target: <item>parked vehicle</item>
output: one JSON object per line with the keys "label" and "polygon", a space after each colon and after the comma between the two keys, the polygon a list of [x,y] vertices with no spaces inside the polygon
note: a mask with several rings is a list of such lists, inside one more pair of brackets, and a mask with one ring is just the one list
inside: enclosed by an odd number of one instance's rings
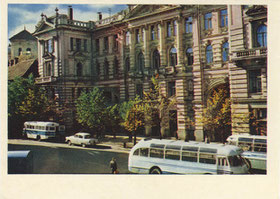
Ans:
{"label": "parked vehicle", "polygon": [[183,174],[244,174],[249,172],[249,166],[241,156],[242,151],[239,147],[221,144],[210,144],[190,141],[190,142],[168,140],[148,139],[142,140],[132,148],[129,155],[128,168],[130,172],[148,174]]}
{"label": "parked vehicle", "polygon": [[23,134],[24,137],[29,138],[35,139],[39,141],[44,139],[48,139],[53,138],[61,139],[64,137],[65,133],[65,126],[55,122],[51,122],[35,121],[28,121],[24,123]]}
{"label": "parked vehicle", "polygon": [[251,165],[252,169],[265,170],[266,170],[267,150],[267,137],[265,136],[251,135],[232,135],[227,138],[227,143],[231,145],[234,145],[240,147],[244,151],[242,155],[245,159],[249,160]]}
{"label": "parked vehicle", "polygon": [[96,138],[92,138],[90,133],[80,132],[74,135],[66,137],[65,140],[69,145],[80,145],[84,147],[89,146],[95,146],[98,142],[99,144],[99,140]]}
{"label": "parked vehicle", "polygon": [[33,172],[33,155],[31,151],[8,151],[8,174],[32,174]]}

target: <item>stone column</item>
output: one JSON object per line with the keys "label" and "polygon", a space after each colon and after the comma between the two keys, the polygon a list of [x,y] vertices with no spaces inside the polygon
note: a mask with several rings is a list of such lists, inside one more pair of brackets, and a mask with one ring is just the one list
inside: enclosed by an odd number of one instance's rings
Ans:
{"label": "stone column", "polygon": [[194,100],[193,100],[195,115],[195,130],[194,134],[197,141],[202,141],[204,136],[203,135],[203,125],[201,120],[203,115],[202,116],[203,108],[203,70],[203,66],[200,60],[201,60],[200,49],[200,25],[199,20],[198,22],[200,16],[198,16],[193,18],[193,40],[194,44],[193,48],[194,60],[193,66],[194,92]]}
{"label": "stone column", "polygon": [[166,49],[167,51],[165,41],[166,34],[164,30],[165,30],[165,25],[162,21],[159,25],[160,26],[159,31],[160,29],[160,36],[159,40],[160,46],[159,50],[160,52],[161,65],[162,67],[166,67],[167,66],[166,53]]}

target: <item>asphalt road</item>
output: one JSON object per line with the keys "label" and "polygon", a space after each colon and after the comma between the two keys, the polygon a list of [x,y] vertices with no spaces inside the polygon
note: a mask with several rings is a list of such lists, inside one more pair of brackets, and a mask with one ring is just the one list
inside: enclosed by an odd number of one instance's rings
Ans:
{"label": "asphalt road", "polygon": [[73,146],[75,147],[61,147],[61,144],[52,144],[40,142],[38,145],[33,145],[8,144],[8,151],[23,150],[31,150],[33,154],[33,174],[111,174],[111,171],[109,165],[110,160],[114,157],[116,158],[120,174],[129,174],[127,163],[128,165],[128,154],[126,153],[111,152],[84,148]]}

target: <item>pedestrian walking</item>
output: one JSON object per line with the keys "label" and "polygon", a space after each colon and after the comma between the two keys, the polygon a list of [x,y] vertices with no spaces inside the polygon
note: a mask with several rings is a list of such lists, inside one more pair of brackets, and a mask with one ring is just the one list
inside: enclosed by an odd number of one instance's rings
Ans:
{"label": "pedestrian walking", "polygon": [[117,167],[117,163],[115,158],[113,157],[111,161],[110,162],[110,166],[112,173],[113,174],[117,174],[118,172]]}

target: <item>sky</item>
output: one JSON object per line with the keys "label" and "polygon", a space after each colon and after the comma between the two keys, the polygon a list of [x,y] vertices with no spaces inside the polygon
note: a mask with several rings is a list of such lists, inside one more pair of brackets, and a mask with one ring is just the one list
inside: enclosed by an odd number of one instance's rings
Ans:
{"label": "sky", "polygon": [[24,27],[32,34],[35,30],[35,25],[40,21],[41,17],[41,13],[43,13],[49,17],[55,15],[55,10],[56,6],[59,10],[58,12],[61,14],[67,14],[68,6],[71,5],[73,9],[73,16],[74,20],[78,20],[87,22],[88,20],[95,21],[97,18],[97,12],[102,12],[103,18],[109,17],[109,8],[111,11],[111,15],[112,15],[128,7],[127,5],[107,4],[101,4],[103,5],[95,4],[8,4],[8,38],[10,38],[24,29]]}

